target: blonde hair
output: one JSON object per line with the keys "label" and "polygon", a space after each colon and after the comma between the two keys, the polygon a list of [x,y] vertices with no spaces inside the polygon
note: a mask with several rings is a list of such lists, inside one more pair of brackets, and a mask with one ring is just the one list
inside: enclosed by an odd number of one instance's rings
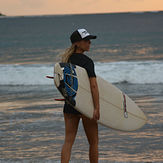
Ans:
{"label": "blonde hair", "polygon": [[62,62],[67,63],[70,57],[76,50],[76,45],[74,44],[72,44],[70,48],[66,49],[65,53],[63,54],[62,55],[62,60],[61,58]]}

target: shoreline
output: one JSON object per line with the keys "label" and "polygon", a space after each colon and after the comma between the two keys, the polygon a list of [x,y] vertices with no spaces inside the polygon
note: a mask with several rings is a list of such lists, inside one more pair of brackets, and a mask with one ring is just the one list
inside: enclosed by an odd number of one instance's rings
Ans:
{"label": "shoreline", "polygon": [[[106,59],[102,60],[101,58],[101,60],[93,59],[95,63],[104,63],[119,62],[132,62],[147,61],[163,61],[163,57],[157,57],[159,58],[152,56],[154,57],[148,58],[150,57],[146,58],[125,58],[124,60],[120,59]],[[19,62],[10,61],[10,62],[5,61],[7,62],[0,62],[1,65],[10,64],[8,65],[12,64],[10,65],[14,64],[17,65],[15,64],[20,65],[35,64],[54,64],[60,61],[56,60],[54,62],[50,61],[36,61],[38,60],[32,61],[23,61],[23,60]],[[92,56],[91,58],[93,58]]]}

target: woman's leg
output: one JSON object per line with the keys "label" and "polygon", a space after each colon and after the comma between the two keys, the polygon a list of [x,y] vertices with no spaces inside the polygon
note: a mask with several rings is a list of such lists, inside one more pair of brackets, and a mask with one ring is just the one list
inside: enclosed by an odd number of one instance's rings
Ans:
{"label": "woman's leg", "polygon": [[82,116],[82,120],[84,128],[89,144],[89,155],[90,163],[98,163],[98,125],[96,121],[92,119],[88,118],[84,116]]}
{"label": "woman's leg", "polygon": [[70,159],[72,146],[74,142],[78,128],[79,120],[80,120],[80,116],[72,114],[64,113],[65,127],[65,140],[64,144],[62,148],[61,157],[61,163],[68,163]]}
{"label": "woman's leg", "polygon": [[82,120],[85,132],[90,146],[89,149],[89,155],[90,163],[98,163],[98,125],[96,121],[92,119],[90,119],[84,116],[82,116]]}

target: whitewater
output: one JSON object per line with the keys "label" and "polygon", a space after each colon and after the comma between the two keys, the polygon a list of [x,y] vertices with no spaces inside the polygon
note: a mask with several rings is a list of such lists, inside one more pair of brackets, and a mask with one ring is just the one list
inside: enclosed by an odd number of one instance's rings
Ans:
{"label": "whitewater", "polygon": [[[95,70],[97,75],[112,83],[121,83],[142,84],[159,84],[163,83],[163,61],[133,61],[129,62],[123,61],[119,61],[121,62],[95,62]],[[46,79],[46,75],[48,75],[53,76],[54,66],[54,64],[4,64],[0,64],[0,85],[52,85],[54,81]]]}

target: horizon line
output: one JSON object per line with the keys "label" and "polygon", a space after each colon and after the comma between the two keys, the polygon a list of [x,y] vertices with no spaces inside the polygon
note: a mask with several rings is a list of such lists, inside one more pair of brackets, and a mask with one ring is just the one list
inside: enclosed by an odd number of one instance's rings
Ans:
{"label": "horizon line", "polygon": [[142,13],[148,13],[148,12],[152,13],[152,12],[154,13],[163,12],[163,10],[149,10],[145,11],[129,11],[115,12],[104,12],[90,13],[74,13],[70,14],[72,13],[64,14],[41,14],[27,15],[6,15],[1,12],[0,13],[3,14],[2,17],[23,17],[38,16],[64,16],[79,15],[86,15],[101,14],[121,14],[125,13],[123,14],[127,13],[125,14],[130,13],[139,13],[137,14]]}

